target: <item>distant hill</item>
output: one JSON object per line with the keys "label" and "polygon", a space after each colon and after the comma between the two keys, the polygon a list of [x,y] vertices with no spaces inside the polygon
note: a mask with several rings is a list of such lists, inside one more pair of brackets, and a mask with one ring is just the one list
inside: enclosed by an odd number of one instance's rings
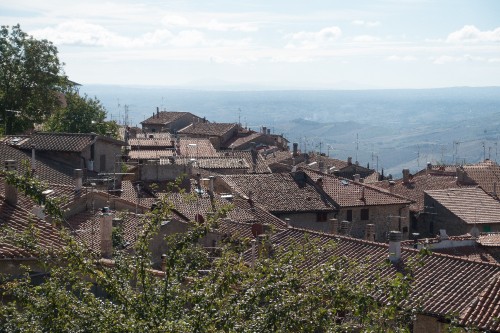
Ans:
{"label": "distant hill", "polygon": [[108,111],[110,118],[124,120],[124,104],[129,106],[129,123],[135,125],[155,112],[156,108],[177,111],[188,111],[213,121],[226,122],[240,122],[245,126],[258,130],[263,124],[276,133],[283,133],[293,142],[298,142],[301,149],[329,152],[331,156],[343,159],[351,156],[365,166],[369,163],[371,167],[381,169],[387,174],[399,175],[404,167],[416,170],[425,166],[426,162],[451,164],[457,162],[477,162],[486,156],[496,161],[498,153],[498,142],[500,134],[500,87],[469,88],[465,87],[434,89],[398,90],[339,90],[257,91],[208,91],[154,87],[147,87],[86,85],[80,88],[82,92],[100,99]]}

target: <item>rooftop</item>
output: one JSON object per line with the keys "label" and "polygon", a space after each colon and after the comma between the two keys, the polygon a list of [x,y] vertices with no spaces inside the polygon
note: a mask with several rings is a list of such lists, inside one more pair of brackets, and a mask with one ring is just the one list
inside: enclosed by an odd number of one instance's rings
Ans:
{"label": "rooftop", "polygon": [[156,113],[151,117],[141,122],[141,124],[161,124],[166,125],[170,123],[175,121],[184,116],[188,116],[195,117],[194,115],[189,112],[166,111],[165,111],[160,111],[162,112]]}
{"label": "rooftop", "polygon": [[210,136],[222,136],[229,132],[238,128],[238,124],[234,123],[210,123],[206,122],[204,123],[200,122],[191,124],[184,128],[178,131],[181,134],[195,135]]}
{"label": "rooftop", "polygon": [[468,224],[478,224],[499,223],[498,216],[500,216],[500,203],[480,188],[476,187],[471,188],[458,188],[443,190],[439,190],[425,191],[425,193],[435,200],[441,205]]}

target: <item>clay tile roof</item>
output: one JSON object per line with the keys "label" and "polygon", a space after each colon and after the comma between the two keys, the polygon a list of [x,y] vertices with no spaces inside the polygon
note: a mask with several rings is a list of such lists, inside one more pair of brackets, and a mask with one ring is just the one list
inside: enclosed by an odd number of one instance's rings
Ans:
{"label": "clay tile roof", "polygon": [[[415,280],[411,292],[409,302],[419,308],[422,313],[443,318],[449,315],[460,314],[460,318],[463,322],[484,323],[484,328],[495,330],[499,328],[498,323],[493,318],[499,314],[499,284],[500,265],[485,262],[473,261],[453,256],[433,253],[422,257],[422,264],[415,266],[413,276]],[[319,233],[308,230],[290,228],[271,236],[270,240],[274,247],[281,247],[286,248],[307,241],[315,241],[319,246],[334,241],[336,246],[330,247],[328,251],[303,253],[307,256],[314,256],[315,260],[306,260],[302,269],[306,270],[311,264],[320,265],[333,256],[343,256],[356,261],[361,265],[366,265],[366,272],[375,271],[383,276],[391,276],[400,270],[401,266],[409,260],[415,260],[420,256],[417,250],[402,248],[402,255],[400,263],[387,265],[388,245],[340,236]],[[246,261],[251,261],[251,251],[246,251],[244,257]]]}
{"label": "clay tile roof", "polygon": [[[28,211],[18,206],[14,207],[5,202],[3,197],[0,195],[0,228],[4,237],[10,230],[19,236],[34,229],[34,234],[37,240],[37,244],[45,251],[56,251],[63,246],[63,242],[60,237],[57,228],[51,224],[37,218]],[[0,259],[14,259],[31,258],[37,256],[36,249],[30,251],[15,244],[16,243],[8,240],[0,240]]]}
{"label": "clay tile roof", "polygon": [[161,138],[133,138],[129,139],[129,145],[130,145],[132,149],[140,149],[143,147],[155,147],[159,149],[160,148],[173,148],[172,141],[170,137],[165,137]]}
{"label": "clay tile roof", "polygon": [[153,150],[147,149],[149,150],[131,150],[128,155],[129,158],[133,160],[154,159],[160,159],[165,157],[174,156],[174,152],[172,149],[166,150],[168,149],[163,149]]}
{"label": "clay tile roof", "polygon": [[[204,169],[243,169],[245,170],[250,168],[251,166],[247,163],[245,159],[241,158],[233,157],[215,157],[213,158],[205,158],[195,159],[196,161],[194,165],[199,168]],[[187,164],[193,160],[189,158],[180,158],[175,161],[176,164]]]}
{"label": "clay tile roof", "polygon": [[460,324],[465,325],[471,325],[477,327],[482,330],[487,330],[491,332],[496,332],[500,331],[500,273],[497,276],[490,280],[481,292],[467,308],[459,314],[461,319]]}
{"label": "clay tile roof", "polygon": [[249,135],[248,136],[235,138],[226,143],[229,148],[236,149],[240,149],[240,147],[245,145],[263,136],[265,134],[261,133],[253,133]]}
{"label": "clay tile roof", "polygon": [[204,123],[200,122],[200,123],[191,124],[188,126],[178,131],[181,134],[185,134],[211,136],[222,136],[238,127],[237,123],[210,123],[206,122]]}
{"label": "clay tile roof", "polygon": [[463,168],[469,178],[470,178],[488,193],[493,194],[495,185],[500,186],[500,166],[492,161],[486,161],[475,165],[469,165],[463,166]]}
{"label": "clay tile roof", "polygon": [[474,188],[460,188],[443,190],[425,191],[425,193],[435,200],[441,205],[468,224],[499,223],[498,216],[500,216],[500,203],[482,190],[481,188],[476,187]]}
{"label": "clay tile roof", "polygon": [[209,139],[205,139],[201,138],[197,139],[185,138],[180,138],[179,145],[180,143],[180,150],[181,156],[191,157],[195,158],[202,157],[214,157],[219,155],[216,150],[212,144]]}
{"label": "clay tile roof", "polygon": [[168,124],[175,121],[180,118],[186,115],[190,115],[193,117],[195,116],[188,112],[163,111],[159,113],[159,117],[155,112],[154,116],[147,119],[141,122],[141,124]]}
{"label": "clay tile roof", "polygon": [[[229,158],[235,158],[233,157],[240,158],[245,160],[249,167],[248,173],[272,173],[268,166],[268,165],[260,153],[254,154],[250,151],[232,151],[228,152],[221,153],[221,156],[225,156]],[[255,165],[255,170],[254,168]]]}
{"label": "clay tile roof", "polygon": [[19,146],[22,149],[30,149],[34,145],[36,150],[49,151],[81,152],[94,141],[96,136],[89,134],[65,133],[35,133],[29,139]]}
{"label": "clay tile roof", "polygon": [[481,244],[482,246],[495,247],[500,247],[500,232],[493,232],[491,233],[482,234],[477,238],[477,243]]}
{"label": "clay tile roof", "polygon": [[334,209],[329,202],[317,192],[313,186],[304,181],[296,181],[291,174],[286,173],[282,174],[273,173],[275,174],[256,174],[221,176],[230,188],[243,197],[248,197],[249,192],[252,191],[252,199],[256,202],[260,203],[265,209],[271,212],[292,212],[333,211]]}
{"label": "clay tile roof", "polygon": [[453,188],[461,188],[465,186],[457,184],[456,178],[455,176],[432,174],[424,174],[415,175],[406,185],[402,179],[393,181],[393,185],[390,185],[390,181],[382,181],[374,183],[371,183],[371,185],[390,191],[390,187],[392,186],[393,193],[407,198],[414,202],[410,205],[410,210],[415,212],[424,211],[424,191],[433,190],[441,190]]}
{"label": "clay tile roof", "polygon": [[[74,185],[73,175],[74,169],[64,166],[60,164],[39,156],[36,157],[35,175],[41,180],[53,184]],[[31,153],[29,152],[19,150],[3,144],[0,144],[0,168],[3,169],[4,167],[5,160],[16,160],[18,172],[21,173],[28,171],[23,163],[24,161],[28,162],[27,168],[31,168],[29,162],[31,159]]]}
{"label": "clay tile roof", "polygon": [[314,170],[304,169],[304,172],[315,182],[322,178],[323,189],[329,197],[341,207],[369,206],[392,205],[411,204],[410,200],[400,196],[392,194],[373,186],[362,183],[358,183],[353,181],[329,175],[323,174]]}

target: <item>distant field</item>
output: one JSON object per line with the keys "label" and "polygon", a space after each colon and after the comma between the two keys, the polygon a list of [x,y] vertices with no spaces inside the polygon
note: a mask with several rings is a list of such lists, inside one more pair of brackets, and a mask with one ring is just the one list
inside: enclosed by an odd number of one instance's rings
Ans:
{"label": "distant field", "polygon": [[452,164],[477,162],[485,157],[497,160],[500,131],[500,87],[470,88],[452,88],[417,90],[290,91],[204,91],[153,87],[103,86],[88,85],[81,88],[82,92],[100,99],[108,111],[108,116],[123,123],[127,104],[129,112],[129,124],[137,125],[157,109],[175,111],[188,111],[213,121],[224,122],[239,122],[257,131],[262,125],[277,133],[282,133],[293,142],[298,142],[301,149],[321,151],[342,159],[351,156],[363,165],[384,170],[385,174],[399,175],[404,167],[414,171],[425,166],[426,162]]}

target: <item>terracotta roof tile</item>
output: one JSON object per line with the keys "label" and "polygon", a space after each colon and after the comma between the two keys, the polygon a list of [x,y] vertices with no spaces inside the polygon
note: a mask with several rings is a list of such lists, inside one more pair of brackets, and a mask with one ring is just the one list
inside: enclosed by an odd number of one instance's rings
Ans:
{"label": "terracotta roof tile", "polygon": [[212,123],[206,122],[204,123],[200,122],[200,123],[191,124],[188,126],[178,131],[181,134],[193,135],[214,136],[222,136],[229,132],[237,129],[238,125],[235,123]]}
{"label": "terracotta roof tile", "polygon": [[393,185],[388,181],[382,181],[370,184],[372,185],[390,191],[391,186],[393,193],[407,198],[414,201],[410,206],[410,210],[415,212],[424,211],[424,191],[433,190],[442,190],[446,189],[468,187],[457,184],[456,177],[454,176],[434,174],[424,174],[414,176],[406,185],[402,179],[393,181]]}
{"label": "terracotta roof tile", "polygon": [[424,192],[455,215],[468,224],[498,223],[498,216],[500,216],[500,203],[486,193],[480,188],[474,187],[476,188],[460,188],[441,190],[426,191]]}
{"label": "terracotta roof tile", "polygon": [[[63,242],[60,237],[58,230],[51,224],[36,217],[28,211],[18,206],[14,207],[5,202],[3,197],[0,195],[0,227],[2,230],[2,234],[4,237],[9,230],[14,232],[18,235],[28,232],[32,229],[37,240],[37,244],[45,251],[56,251],[63,246]],[[0,259],[14,259],[31,258],[37,255],[36,250],[30,251],[19,246],[8,240],[0,240]]]}
{"label": "terracotta roof tile", "polygon": [[149,150],[142,149],[140,150],[131,150],[128,155],[131,160],[141,160],[148,159],[153,160],[165,158],[170,156],[174,156],[174,150],[172,149],[165,149]]}
{"label": "terracotta roof tile", "polygon": [[462,167],[468,177],[471,179],[487,192],[493,194],[495,190],[494,188],[496,183],[497,186],[500,185],[500,166],[492,161],[487,161],[474,165],[466,165]]}
{"label": "terracotta roof tile", "polygon": [[180,118],[187,115],[192,115],[190,116],[194,117],[194,115],[188,112],[165,111],[164,111],[158,113],[158,115],[154,113],[154,116],[147,119],[141,122],[141,124],[168,124],[175,121]]}
{"label": "terracotta roof tile", "polygon": [[252,199],[260,204],[272,213],[279,212],[330,211],[334,210],[330,203],[317,192],[314,187],[305,182],[296,181],[291,174],[275,174],[238,175],[222,176],[221,178],[227,183],[229,187],[242,196],[247,198],[250,191],[252,192]]}
{"label": "terracotta roof tile", "polygon": [[[413,275],[415,280],[411,293],[409,302],[420,308],[423,313],[444,318],[449,315],[460,314],[460,318],[465,322],[475,323],[481,321],[486,329],[498,329],[498,323],[494,321],[494,317],[498,315],[500,265],[489,263],[469,260],[453,256],[438,254],[433,254],[422,257],[422,264],[415,267]],[[326,251],[310,253],[315,256],[315,260],[305,262],[303,269],[307,268],[313,262],[319,266],[332,256],[345,256],[367,266],[366,272],[376,271],[385,276],[390,276],[398,272],[400,267],[411,258],[415,259],[420,255],[417,250],[402,248],[402,258],[399,264],[385,265],[388,255],[388,246],[384,244],[371,242],[340,236],[336,236],[291,228],[271,236],[271,241],[274,247],[284,247],[295,246],[305,241],[317,241],[319,246],[335,240],[336,246]],[[245,260],[250,261],[251,257],[251,250],[244,253]],[[471,304],[473,309],[468,309]]]}
{"label": "terracotta roof tile", "polygon": [[238,137],[233,139],[228,142],[227,143],[228,147],[232,149],[241,149],[239,148],[246,145],[246,144],[251,142],[263,136],[265,134],[261,133],[253,133],[249,135],[244,137]]}
{"label": "terracotta roof tile", "polygon": [[201,138],[197,139],[187,138],[180,138],[179,143],[181,156],[196,158],[210,157],[214,157],[219,155],[209,139],[205,139]]}
{"label": "terracotta roof tile", "polygon": [[173,145],[172,140],[169,135],[168,137],[158,138],[133,138],[129,139],[129,144],[133,150],[145,148],[143,147],[155,147],[155,149],[166,148],[173,148]]}
{"label": "terracotta roof tile", "polygon": [[329,175],[326,175],[313,170],[304,169],[304,171],[312,180],[316,182],[321,178],[322,180],[322,187],[329,197],[341,207],[370,206],[390,205],[409,204],[411,201],[398,195],[392,194],[373,186]]}
{"label": "terracotta roof tile", "polygon": [[500,232],[491,232],[493,233],[488,233],[482,234],[478,237],[477,242],[483,246],[494,247],[500,247]]}
{"label": "terracotta roof tile", "polygon": [[96,136],[89,134],[63,133],[35,133],[29,139],[19,146],[22,149],[30,149],[34,145],[36,150],[47,151],[81,152],[94,141]]}

